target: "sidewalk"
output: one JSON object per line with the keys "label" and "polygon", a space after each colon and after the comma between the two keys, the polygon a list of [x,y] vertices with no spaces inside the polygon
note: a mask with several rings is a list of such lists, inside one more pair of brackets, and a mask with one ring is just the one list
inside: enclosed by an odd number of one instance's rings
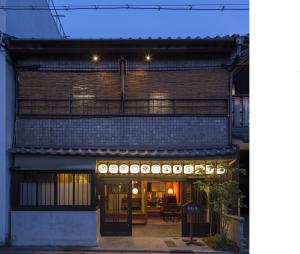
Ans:
{"label": "sidewalk", "polygon": [[39,254],[48,253],[58,254],[75,253],[80,254],[107,253],[155,253],[198,253],[205,254],[203,253],[212,254],[216,253],[229,254],[233,254],[230,252],[225,252],[215,251],[210,248],[199,238],[193,238],[197,241],[198,245],[186,245],[186,241],[190,239],[179,237],[167,237],[163,238],[157,237],[101,237],[98,247],[22,247],[0,248],[0,254]]}

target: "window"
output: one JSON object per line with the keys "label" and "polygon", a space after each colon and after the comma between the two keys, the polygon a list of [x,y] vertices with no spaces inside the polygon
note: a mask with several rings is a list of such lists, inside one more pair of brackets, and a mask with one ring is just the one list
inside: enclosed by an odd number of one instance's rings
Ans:
{"label": "window", "polygon": [[94,198],[92,189],[94,188],[93,177],[93,173],[53,173],[31,172],[19,172],[13,174],[12,183],[12,205],[14,209],[26,209],[45,208],[56,209],[80,208],[84,209],[88,208],[92,208]]}
{"label": "window", "polygon": [[73,174],[57,174],[57,191],[58,195],[57,200],[58,205],[64,205],[66,206],[73,205]]}
{"label": "window", "polygon": [[50,205],[54,205],[54,177],[52,174],[32,175],[34,176],[24,174],[20,176],[20,187],[19,185],[20,193],[20,206],[37,206]]}

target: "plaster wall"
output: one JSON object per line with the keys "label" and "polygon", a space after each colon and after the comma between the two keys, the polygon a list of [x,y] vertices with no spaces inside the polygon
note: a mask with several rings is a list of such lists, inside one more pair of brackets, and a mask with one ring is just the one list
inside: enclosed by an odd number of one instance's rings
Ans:
{"label": "plaster wall", "polygon": [[11,227],[12,243],[15,246],[40,246],[44,245],[51,246],[97,246],[97,238],[99,238],[99,217],[98,211],[12,211],[12,223]]}
{"label": "plaster wall", "polygon": [[[29,10],[23,11],[9,10],[6,17],[7,23],[6,33],[13,36],[21,38],[60,38],[60,34],[58,30],[55,22],[50,11],[35,11]],[[5,4],[17,6],[19,5],[40,6],[47,6],[47,0],[10,0]]]}

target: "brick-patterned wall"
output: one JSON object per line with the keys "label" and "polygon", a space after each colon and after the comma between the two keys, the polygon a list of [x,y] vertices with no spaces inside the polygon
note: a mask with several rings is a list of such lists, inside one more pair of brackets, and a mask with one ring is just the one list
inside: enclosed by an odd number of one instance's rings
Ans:
{"label": "brick-patterned wall", "polygon": [[228,94],[228,72],[223,69],[213,70],[207,69],[205,70],[197,70],[175,71],[159,71],[161,72],[153,71],[149,72],[143,71],[139,71],[129,72],[126,78],[125,94],[129,97],[140,97],[144,95],[144,97],[153,97],[157,94],[161,94],[169,98],[204,98],[208,97],[212,98],[219,97],[226,97]]}
{"label": "brick-patterned wall", "polygon": [[94,95],[100,97],[113,97],[118,98],[121,96],[120,85],[120,77],[118,72],[45,72],[21,71],[19,74],[19,97],[24,98],[68,98],[71,96],[76,97],[76,95]]}
{"label": "brick-patterned wall", "polygon": [[223,147],[228,145],[228,138],[227,117],[103,117],[101,118],[63,119],[26,119],[18,118],[16,124],[16,146],[41,146],[86,147],[109,148],[107,147],[124,148],[188,148],[195,147],[199,148],[214,147]]}
{"label": "brick-patterned wall", "polygon": [[[170,71],[129,71],[125,79],[125,93],[126,97],[144,98],[155,97],[156,94],[162,94],[169,98],[185,98],[226,97],[228,94],[228,72],[223,69],[217,69],[215,70],[207,69],[205,70],[192,70]],[[19,97],[24,98],[55,98],[59,97],[68,98],[75,95],[88,95],[98,97],[107,97],[120,98],[121,94],[121,89],[119,72],[44,72],[22,71],[19,74]]]}
{"label": "brick-patterned wall", "polygon": [[[93,115],[102,114],[149,114],[174,113],[172,101],[158,102],[139,101],[126,102],[122,113],[122,101],[94,101],[95,98],[108,98],[121,99],[121,85],[119,72],[44,72],[22,71],[19,74],[19,97],[24,99],[53,99],[55,98],[64,99],[64,101],[28,101],[22,100],[19,104],[19,114],[89,114]],[[146,71],[129,71],[125,79],[125,99],[134,98],[170,99],[179,98],[191,99],[192,98],[226,98],[228,95],[228,72],[223,69],[205,69],[200,70]],[[227,101],[202,101],[184,102],[176,101],[176,114],[226,114],[227,110]],[[157,107],[168,107],[163,109]],[[152,109],[156,105],[155,111]],[[71,103],[69,99],[73,100]]]}

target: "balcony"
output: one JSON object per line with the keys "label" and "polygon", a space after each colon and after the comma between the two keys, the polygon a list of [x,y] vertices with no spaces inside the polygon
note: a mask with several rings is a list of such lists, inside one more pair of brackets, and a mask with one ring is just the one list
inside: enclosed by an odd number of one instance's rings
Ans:
{"label": "balcony", "polygon": [[89,98],[56,98],[52,99],[38,98],[33,99],[21,98],[17,99],[18,103],[17,112],[19,116],[96,116],[131,115],[190,115],[227,116],[228,108],[228,99],[224,98],[180,99],[181,98],[171,99],[160,99],[138,98],[122,99],[116,98],[112,99],[106,98]]}
{"label": "balcony", "polygon": [[233,133],[233,137],[236,138],[240,139],[246,142],[249,142],[249,98],[248,94],[247,96],[237,95],[239,96],[233,96],[232,104],[232,117]]}

